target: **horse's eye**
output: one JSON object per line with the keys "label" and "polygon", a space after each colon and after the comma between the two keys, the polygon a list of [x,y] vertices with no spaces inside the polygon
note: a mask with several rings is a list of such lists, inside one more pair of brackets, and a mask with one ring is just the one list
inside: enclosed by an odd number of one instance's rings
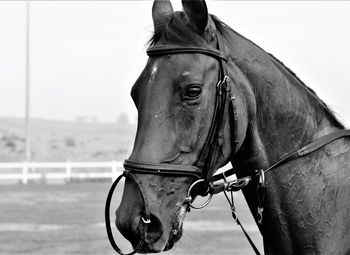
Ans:
{"label": "horse's eye", "polygon": [[193,86],[189,86],[186,90],[184,95],[185,99],[190,100],[196,99],[200,96],[201,92],[202,91],[201,86],[197,85],[191,85]]}

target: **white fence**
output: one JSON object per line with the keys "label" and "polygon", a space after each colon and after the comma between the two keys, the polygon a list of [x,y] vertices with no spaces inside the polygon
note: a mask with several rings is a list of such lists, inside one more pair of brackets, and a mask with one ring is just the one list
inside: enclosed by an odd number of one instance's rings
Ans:
{"label": "white fence", "polygon": [[[28,162],[0,163],[0,181],[20,181],[24,184],[27,184],[29,180],[38,180],[42,179],[49,180],[61,179],[69,182],[73,179],[90,179],[103,178],[110,179],[113,181],[123,172],[123,162],[119,161],[112,161],[110,162]],[[100,171],[90,172],[74,171],[73,168],[84,169],[108,169],[111,171]],[[10,173],[2,171],[5,170],[16,170],[16,169],[21,171],[17,173],[8,172]],[[49,172],[53,169],[59,169],[63,172]]]}

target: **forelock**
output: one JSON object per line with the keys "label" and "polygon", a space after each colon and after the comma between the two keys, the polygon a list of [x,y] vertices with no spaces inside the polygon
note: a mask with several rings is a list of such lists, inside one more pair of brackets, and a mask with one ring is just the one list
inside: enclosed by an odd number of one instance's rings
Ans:
{"label": "forelock", "polygon": [[205,39],[200,35],[195,32],[191,25],[187,16],[184,12],[177,11],[172,14],[166,19],[162,23],[158,24],[150,41],[150,45],[152,46],[158,43],[165,44],[171,44],[186,45],[190,44],[199,46],[200,45],[206,44]]}

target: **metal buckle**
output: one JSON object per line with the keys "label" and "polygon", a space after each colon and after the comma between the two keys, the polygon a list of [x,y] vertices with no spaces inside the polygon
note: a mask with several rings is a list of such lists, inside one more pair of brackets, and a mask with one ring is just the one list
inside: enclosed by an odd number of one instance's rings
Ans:
{"label": "metal buckle", "polygon": [[226,75],[225,75],[223,79],[218,81],[218,82],[216,86],[219,91],[220,95],[222,94],[222,85],[228,82],[229,80],[230,82],[230,77]]}

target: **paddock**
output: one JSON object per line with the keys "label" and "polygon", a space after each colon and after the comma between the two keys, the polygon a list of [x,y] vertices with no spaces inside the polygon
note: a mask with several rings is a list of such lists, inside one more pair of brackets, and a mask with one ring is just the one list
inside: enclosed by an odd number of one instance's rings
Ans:
{"label": "paddock", "polygon": [[[110,181],[99,181],[87,180],[81,183],[57,184],[30,183],[26,185],[0,185],[0,254],[115,254],[107,240],[103,219],[105,198],[110,185]],[[230,211],[224,197],[220,195],[214,198],[210,206],[200,211],[192,210],[185,220],[184,227],[184,236],[174,249],[166,254],[251,254],[251,248],[240,229],[231,218]],[[262,251],[262,241],[260,235],[241,194],[238,192],[236,201],[240,219],[251,234],[258,247]],[[114,209],[122,191],[118,190],[116,194]],[[122,246],[129,249],[127,242],[123,238]],[[122,240],[115,231],[116,239]],[[111,212],[111,218],[115,218]]]}

